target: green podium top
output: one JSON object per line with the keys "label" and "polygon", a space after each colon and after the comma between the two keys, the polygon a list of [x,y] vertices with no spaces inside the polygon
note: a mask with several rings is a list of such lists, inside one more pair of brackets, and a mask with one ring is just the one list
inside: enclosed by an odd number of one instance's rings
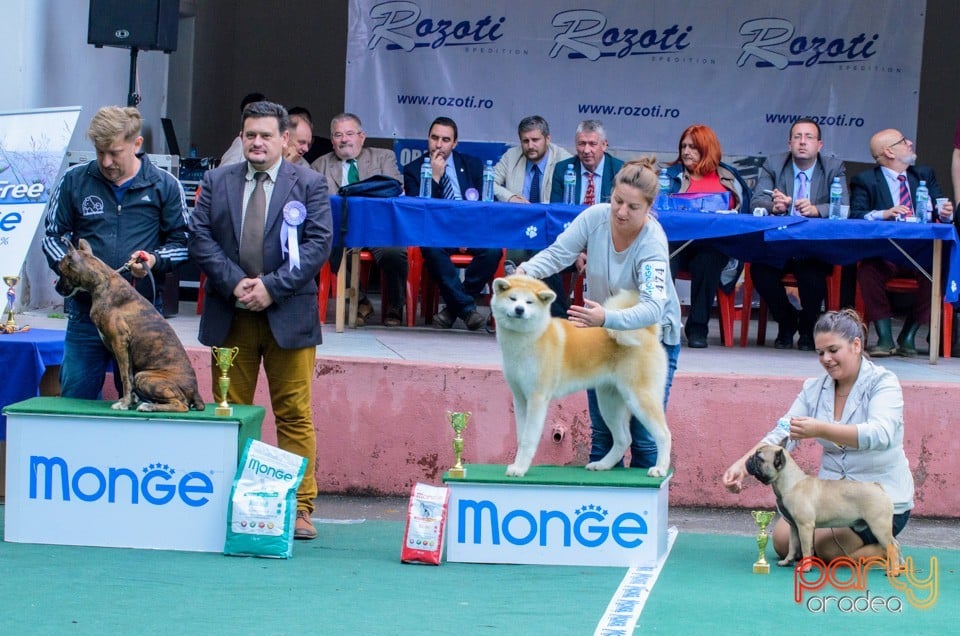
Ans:
{"label": "green podium top", "polygon": [[134,410],[125,411],[111,409],[112,401],[87,400],[57,397],[36,397],[9,405],[2,410],[6,415],[52,415],[138,419],[164,419],[197,422],[195,423],[233,421],[239,424],[238,445],[238,458],[248,438],[260,439],[261,428],[265,413],[265,407],[253,405],[232,405],[233,416],[217,416],[214,412],[217,403],[208,403],[204,411],[170,412],[142,412]]}
{"label": "green podium top", "polygon": [[505,475],[506,465],[488,464],[466,464],[466,478],[453,478],[446,472],[442,480],[446,483],[473,483],[517,485],[582,486],[636,488],[660,488],[664,481],[672,476],[672,468],[666,477],[649,477],[644,469],[617,467],[607,471],[590,471],[581,466],[553,466],[545,465],[531,466],[524,477],[509,477]]}

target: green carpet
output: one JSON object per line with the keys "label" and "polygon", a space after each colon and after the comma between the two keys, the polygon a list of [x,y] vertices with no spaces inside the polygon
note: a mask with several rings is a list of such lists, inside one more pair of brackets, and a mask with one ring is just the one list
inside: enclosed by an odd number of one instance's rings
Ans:
{"label": "green carpet", "polygon": [[[368,522],[354,525],[319,525],[319,540],[298,543],[290,561],[228,557],[211,554],[0,543],[0,634],[257,634],[471,635],[476,634],[591,635],[626,571],[620,568],[487,565],[445,563],[439,567],[399,563],[403,525],[397,522]],[[883,633],[951,633],[960,621],[959,551],[905,550],[926,568],[931,555],[940,559],[939,600],[925,613],[905,604],[902,615],[849,615],[833,610],[818,616],[792,601],[793,570],[774,567],[770,576],[753,575],[750,568],[756,553],[753,538],[681,533],[638,623],[637,633],[739,634],[773,630],[778,634],[809,634],[813,629],[846,636]],[[878,572],[869,578],[872,595],[896,593]]]}

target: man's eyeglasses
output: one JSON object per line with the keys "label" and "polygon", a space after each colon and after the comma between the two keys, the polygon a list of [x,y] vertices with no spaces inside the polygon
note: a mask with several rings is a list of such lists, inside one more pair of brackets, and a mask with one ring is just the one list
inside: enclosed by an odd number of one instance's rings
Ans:
{"label": "man's eyeglasses", "polygon": [[349,131],[345,132],[338,132],[333,134],[333,139],[340,140],[346,138],[351,139],[357,136],[360,133],[357,131]]}
{"label": "man's eyeglasses", "polygon": [[908,141],[906,137],[905,136],[901,138],[901,139],[894,143],[888,146],[888,148],[891,148],[900,144],[904,143]]}

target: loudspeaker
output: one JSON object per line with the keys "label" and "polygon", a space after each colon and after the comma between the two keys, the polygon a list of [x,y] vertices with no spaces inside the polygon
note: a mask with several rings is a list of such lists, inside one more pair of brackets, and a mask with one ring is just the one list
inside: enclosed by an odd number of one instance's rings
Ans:
{"label": "loudspeaker", "polygon": [[179,0],[90,0],[88,32],[88,44],[93,44],[98,48],[106,46],[146,50],[161,50],[167,53],[175,52],[177,45],[179,10]]}

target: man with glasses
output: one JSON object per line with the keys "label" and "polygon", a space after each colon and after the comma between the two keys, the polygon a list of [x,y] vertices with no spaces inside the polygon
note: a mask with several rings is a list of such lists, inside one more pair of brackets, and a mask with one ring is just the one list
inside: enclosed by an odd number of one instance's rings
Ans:
{"label": "man with glasses", "polygon": [[[330,127],[333,150],[315,160],[311,165],[313,169],[326,176],[330,193],[336,193],[341,186],[351,184],[375,175],[387,176],[403,183],[393,151],[384,149],[364,147],[365,137],[360,118],[353,113],[340,113],[332,119]],[[376,247],[370,249],[383,277],[386,296],[388,307],[384,320],[384,326],[397,326],[402,323],[408,267],[407,250],[403,247]],[[357,324],[362,327],[373,313],[373,306],[362,292],[358,305]],[[330,260],[331,270],[338,271],[343,252],[343,248],[336,248]]]}
{"label": "man with glasses", "polygon": [[[896,353],[908,357],[917,355],[915,336],[920,326],[929,322],[931,289],[929,280],[914,268],[877,258],[860,261],[857,278],[864,304],[864,320],[874,324],[878,337],[877,343],[866,350],[874,357],[885,357]],[[944,196],[937,182],[934,171],[931,167],[914,165],[917,158],[913,142],[896,129],[885,129],[875,134],[870,141],[870,151],[878,166],[859,174],[851,181],[851,217],[875,221],[891,221],[916,219],[919,212],[915,209],[916,191],[921,181],[925,181],[931,202]],[[892,336],[892,308],[884,286],[892,277],[912,278],[918,281],[918,289],[914,296],[912,309],[905,318],[903,328],[895,343]],[[930,221],[953,223],[953,206],[949,200],[936,208]]]}
{"label": "man with glasses", "polygon": [[[823,145],[820,128],[816,121],[802,117],[791,126],[788,136],[788,152],[771,155],[763,160],[759,167],[758,183],[754,193],[753,206],[764,208],[770,215],[798,215],[813,218],[827,218],[829,210],[830,187],[835,177],[839,177],[842,187],[842,204],[847,205],[849,201],[844,164],[838,157],[821,153]],[[820,314],[826,293],[827,279],[833,266],[816,259],[796,258],[790,260],[781,268],[759,263],[751,263],[751,279],[759,294],[766,302],[779,326],[779,331],[774,346],[778,349],[792,349],[794,335],[799,330],[797,348],[802,351],[814,351],[813,328]],[[798,312],[791,303],[781,280],[786,272],[792,273],[797,280],[801,308]]]}

